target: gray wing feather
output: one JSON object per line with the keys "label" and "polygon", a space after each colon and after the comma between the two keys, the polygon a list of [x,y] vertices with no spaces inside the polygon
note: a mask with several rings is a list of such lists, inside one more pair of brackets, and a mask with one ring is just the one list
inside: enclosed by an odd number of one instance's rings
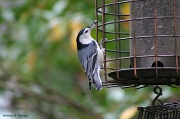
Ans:
{"label": "gray wing feather", "polygon": [[91,90],[91,85],[93,78],[93,76],[94,72],[97,59],[97,47],[95,42],[93,41],[91,44],[87,45],[88,46],[80,50],[78,50],[78,56],[81,63],[84,69],[86,74],[89,79],[89,85]]}

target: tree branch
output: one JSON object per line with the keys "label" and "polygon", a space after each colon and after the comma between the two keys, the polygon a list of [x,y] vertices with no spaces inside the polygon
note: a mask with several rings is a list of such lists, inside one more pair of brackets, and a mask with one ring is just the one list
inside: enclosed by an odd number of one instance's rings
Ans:
{"label": "tree branch", "polygon": [[56,91],[51,88],[50,88],[47,86],[41,84],[37,84],[44,88],[48,93],[49,91],[51,95],[49,96],[50,95],[45,95],[37,93],[26,88],[23,88],[23,87],[19,85],[15,86],[15,88],[13,87],[9,87],[7,84],[7,83],[0,81],[0,87],[4,89],[15,90],[21,91],[21,93],[27,96],[42,100],[43,101],[56,103],[60,105],[62,105],[62,103],[66,105],[67,106],[74,108],[76,110],[77,110],[82,113],[88,115],[86,116],[93,117],[95,119],[102,119],[101,115],[95,113],[94,111],[87,108],[80,104],[80,103],[73,100],[67,97],[61,93]]}

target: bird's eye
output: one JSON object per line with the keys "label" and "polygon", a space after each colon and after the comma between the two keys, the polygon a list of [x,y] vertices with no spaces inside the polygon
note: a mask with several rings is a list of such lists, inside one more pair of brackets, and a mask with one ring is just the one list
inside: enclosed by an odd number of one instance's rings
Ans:
{"label": "bird's eye", "polygon": [[89,31],[87,30],[84,32],[87,33]]}

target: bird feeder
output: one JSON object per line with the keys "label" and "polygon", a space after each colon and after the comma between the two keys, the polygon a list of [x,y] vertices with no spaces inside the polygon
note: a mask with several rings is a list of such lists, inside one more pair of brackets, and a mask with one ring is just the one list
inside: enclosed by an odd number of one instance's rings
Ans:
{"label": "bird feeder", "polygon": [[[96,18],[98,22],[96,31],[97,33],[96,40],[106,39],[103,45],[105,49],[105,55],[104,68],[105,80],[102,84],[108,88],[113,87],[133,87],[153,85],[166,85],[170,86],[174,85],[178,86],[180,83],[180,17],[180,0],[107,0],[95,0],[96,12]],[[170,104],[160,106],[167,108]],[[149,109],[157,109],[156,107],[148,108]],[[147,112],[143,107],[143,111]],[[165,119],[163,118],[156,118],[159,119]]]}
{"label": "bird feeder", "polygon": [[[104,1],[106,0],[96,0],[96,17],[98,21],[97,30],[97,39],[99,39],[100,34],[103,38],[103,39],[107,38],[104,44],[105,49],[105,61],[104,65],[105,75],[105,83],[107,87],[120,86],[127,86],[150,85],[176,85],[180,84],[180,73],[179,75],[180,67],[180,12],[176,12],[180,10],[180,1],[176,0],[162,0],[164,1],[156,0],[116,0],[109,2]],[[115,80],[108,80],[107,77],[108,76]],[[125,8],[130,5],[130,8]],[[130,10],[130,13],[127,12]]]}
{"label": "bird feeder", "polygon": [[172,102],[167,102],[169,103],[165,103],[161,105],[161,104],[159,105],[149,106],[145,108],[144,107],[140,107],[138,108],[139,112],[139,116],[138,119],[179,119],[180,117],[180,103],[174,102],[170,103]]}

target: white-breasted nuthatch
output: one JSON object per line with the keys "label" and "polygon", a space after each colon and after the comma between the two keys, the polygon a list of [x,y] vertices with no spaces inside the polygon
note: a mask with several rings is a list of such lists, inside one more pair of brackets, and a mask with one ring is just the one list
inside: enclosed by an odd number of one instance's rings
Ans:
{"label": "white-breasted nuthatch", "polygon": [[90,27],[84,28],[79,32],[76,39],[77,45],[77,49],[78,55],[81,65],[82,65],[89,80],[89,88],[92,89],[92,82],[96,87],[96,88],[98,91],[102,89],[102,82],[100,78],[100,67],[104,66],[103,65],[104,59],[103,51],[104,49],[100,47],[99,46],[97,42],[91,36],[91,31],[92,29],[95,25],[97,21],[98,20],[94,21]]}

